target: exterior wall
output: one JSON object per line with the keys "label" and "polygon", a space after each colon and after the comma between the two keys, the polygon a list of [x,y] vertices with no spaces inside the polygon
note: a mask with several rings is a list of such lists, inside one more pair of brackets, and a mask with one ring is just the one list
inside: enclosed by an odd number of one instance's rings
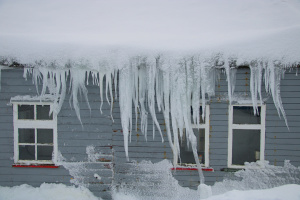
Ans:
{"label": "exterior wall", "polygon": [[13,117],[13,112],[12,105],[9,105],[11,97],[19,95],[36,95],[36,91],[35,86],[32,85],[31,80],[24,81],[22,69],[11,69],[7,70],[2,70],[1,79],[1,84],[0,105],[1,109],[0,116],[0,174],[0,186],[13,186],[27,183],[33,186],[40,186],[43,182],[50,183],[59,183],[70,184],[70,178],[68,171],[62,167],[55,169],[33,168],[21,168],[11,167],[14,163],[14,152]]}
{"label": "exterior wall", "polygon": [[282,166],[284,161],[289,159],[294,166],[300,166],[300,100],[300,92],[299,88],[300,82],[300,77],[296,75],[296,71],[287,71],[281,83],[281,90],[282,102],[286,113],[289,126],[289,131],[287,128],[282,117],[280,119],[276,109],[270,98],[267,103],[266,130],[266,152],[265,150],[266,159],[270,161],[270,164],[278,165]]}
{"label": "exterior wall", "polygon": [[[61,111],[58,116],[58,150],[64,158],[61,166],[56,169],[30,168],[13,168],[13,119],[12,106],[8,105],[11,97],[19,95],[36,95],[36,90],[30,78],[26,82],[23,77],[23,69],[3,69],[1,77],[0,112],[0,186],[12,186],[26,183],[37,187],[43,182],[63,183],[69,185],[70,181],[87,186],[95,194],[104,198],[110,198],[109,190],[112,182],[117,188],[122,183],[133,184],[139,180],[139,174],[128,174],[134,164],[148,159],[154,163],[166,159],[172,160],[173,156],[168,142],[162,114],[157,112],[157,117],[161,126],[165,142],[163,144],[157,130],[153,140],[153,133],[152,118],[148,116],[148,133],[147,142],[139,130],[132,132],[131,143],[129,143],[129,152],[130,162],[126,162],[118,100],[115,100],[113,107],[113,115],[114,121],[111,120],[110,107],[105,100],[102,107],[103,115],[99,113],[100,102],[98,86],[87,85],[90,105],[92,109],[90,113],[85,101],[80,101],[80,109],[83,126],[79,123],[74,110],[70,109],[67,96]],[[263,95],[267,100],[265,159],[270,161],[270,164],[283,165],[284,160],[289,159],[294,166],[300,166],[300,133],[300,102],[299,77],[293,72],[287,72],[281,84],[281,91],[282,99],[289,123],[290,132],[286,127],[283,119],[279,118],[271,96]],[[206,184],[212,184],[216,181],[221,181],[226,173],[222,170],[227,167],[228,143],[228,108],[226,75],[221,74],[221,80],[216,85],[216,96],[209,101],[210,107],[210,137],[209,152],[210,166],[214,172],[204,171]],[[198,171],[183,171],[177,170],[171,172],[181,185],[193,188],[197,187],[199,183]],[[235,93],[250,97],[250,76],[249,69],[238,69]],[[87,146],[94,147],[95,151],[94,155],[87,155]],[[95,173],[100,176],[101,180],[94,178]],[[97,156],[95,161],[88,156]],[[140,125],[138,121],[137,128]]]}

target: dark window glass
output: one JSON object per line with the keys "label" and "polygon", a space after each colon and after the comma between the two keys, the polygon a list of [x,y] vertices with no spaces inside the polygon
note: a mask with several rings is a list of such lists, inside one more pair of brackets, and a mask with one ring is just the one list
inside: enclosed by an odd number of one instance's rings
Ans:
{"label": "dark window glass", "polygon": [[[199,108],[199,116],[200,114],[199,118],[200,124],[204,124],[205,122],[205,117],[203,120],[202,116],[203,112],[202,107],[201,105]],[[195,123],[193,120],[193,109],[191,106],[191,120],[192,124],[196,124]]]}
{"label": "dark window glass", "polygon": [[48,143],[53,143],[53,129],[37,129],[37,143],[43,144]]}
{"label": "dark window glass", "polygon": [[19,145],[19,159],[22,160],[35,160],[35,146],[33,145]]}
{"label": "dark window glass", "polygon": [[18,129],[19,133],[19,143],[35,143],[35,129],[19,129],[21,128]]}
{"label": "dark window glass", "polygon": [[[189,144],[184,132],[184,134],[183,138],[180,144],[180,153],[181,163],[196,164],[192,149],[191,144]],[[204,164],[205,162],[205,129],[195,129],[197,128],[193,129],[195,135],[197,139],[197,150],[199,158],[199,162]]]}
{"label": "dark window glass", "polygon": [[255,116],[254,114],[253,107],[247,106],[233,106],[233,124],[260,124],[261,122],[261,116],[260,118],[261,109],[262,108],[258,107],[258,111]]}
{"label": "dark window glass", "polygon": [[34,106],[32,105],[18,105],[18,119],[34,119]]}
{"label": "dark window glass", "polygon": [[36,106],[37,110],[37,119],[40,120],[51,120],[53,119],[53,115],[52,114],[49,116],[50,109],[50,105],[38,105]]}
{"label": "dark window glass", "polygon": [[255,162],[260,159],[259,158],[260,146],[260,130],[244,130],[236,129],[234,130],[233,131],[233,138],[232,159],[232,164],[237,165],[244,165],[245,162]]}
{"label": "dark window glass", "polygon": [[52,160],[52,158],[53,146],[38,146],[37,149],[37,160]]}

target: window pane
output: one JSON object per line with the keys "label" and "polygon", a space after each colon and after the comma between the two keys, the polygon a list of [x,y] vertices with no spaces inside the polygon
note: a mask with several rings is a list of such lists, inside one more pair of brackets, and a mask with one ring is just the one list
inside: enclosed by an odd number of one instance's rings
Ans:
{"label": "window pane", "polygon": [[53,115],[51,114],[49,117],[50,105],[37,105],[37,119],[40,120],[51,120],[53,119]]}
{"label": "window pane", "polygon": [[261,122],[261,116],[260,118],[261,109],[262,108],[258,107],[258,111],[255,116],[254,114],[253,107],[251,106],[233,106],[233,124],[260,124]]}
{"label": "window pane", "polygon": [[232,164],[237,165],[244,165],[244,162],[255,162],[260,159],[259,158],[260,146],[260,130],[241,130],[235,129],[237,130],[233,130],[233,137],[232,160]]}
{"label": "window pane", "polygon": [[[181,162],[184,163],[194,164],[196,163],[194,157],[192,150],[191,144],[187,145],[187,140],[184,133],[182,142],[180,144],[180,152]],[[197,150],[199,158],[200,163],[205,163],[205,158],[204,154],[205,148],[205,129],[193,129],[195,135],[197,139]]]}
{"label": "window pane", "polygon": [[37,159],[40,160],[52,160],[52,158],[53,146],[38,146],[37,149]]}
{"label": "window pane", "polygon": [[22,160],[35,160],[35,146],[33,145],[19,145],[19,159]]}
{"label": "window pane", "polygon": [[19,143],[35,143],[35,129],[18,129],[19,133]]}
{"label": "window pane", "polygon": [[18,105],[18,119],[34,119],[34,106],[32,105]]}
{"label": "window pane", "polygon": [[[202,107],[201,105],[199,108],[199,118],[200,124],[204,124],[205,122],[205,117],[203,120],[202,116],[203,112]],[[191,106],[191,119],[192,123],[194,123],[193,118],[193,109]]]}
{"label": "window pane", "polygon": [[46,143],[53,143],[53,129],[37,129],[37,143],[45,144]]}

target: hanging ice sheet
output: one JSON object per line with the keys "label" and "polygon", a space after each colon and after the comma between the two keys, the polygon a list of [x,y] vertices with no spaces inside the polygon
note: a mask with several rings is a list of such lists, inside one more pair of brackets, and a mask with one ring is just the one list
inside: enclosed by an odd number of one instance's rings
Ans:
{"label": "hanging ice sheet", "polygon": [[[199,106],[205,107],[208,99],[215,95],[216,69],[221,68],[225,69],[228,85],[228,95],[229,101],[231,104],[234,91],[237,68],[236,61],[231,59],[221,58],[219,55],[214,57],[204,59],[196,56],[180,59],[171,60],[160,56],[153,59],[145,57],[134,57],[123,63],[122,66],[114,67],[98,68],[88,69],[79,65],[72,67],[72,65],[67,69],[57,69],[44,64],[37,65],[33,68],[24,68],[24,76],[26,79],[28,74],[32,74],[32,80],[35,85],[39,94],[38,82],[42,82],[42,89],[39,95],[42,97],[48,93],[52,94],[55,98],[53,110],[51,112],[58,114],[65,99],[67,90],[68,80],[70,81],[70,105],[74,107],[77,116],[81,124],[80,111],[78,97],[81,93],[83,95],[89,108],[88,91],[85,84],[89,84],[89,76],[92,80],[91,83],[98,86],[100,91],[100,113],[103,101],[103,89],[105,84],[105,88],[106,99],[111,106],[112,111],[113,102],[117,97],[117,84],[119,87],[119,98],[121,118],[121,122],[123,131],[125,152],[127,160],[129,160],[128,149],[128,144],[131,139],[131,135],[133,127],[133,117],[132,108],[134,108],[136,124],[140,115],[141,131],[147,139],[148,116],[151,116],[153,123],[153,137],[155,137],[155,128],[159,133],[164,142],[159,122],[156,116],[156,112],[162,112],[164,117],[167,135],[170,146],[173,152],[173,163],[177,165],[180,154],[179,143],[183,136],[183,130],[185,130],[189,145],[191,145],[197,165],[200,168],[197,152],[197,142],[192,128],[192,124],[200,124],[200,118],[205,116],[205,108],[201,117],[199,114]],[[261,60],[255,60],[242,63],[249,66],[251,72],[250,89],[254,112],[257,112],[257,108],[258,104],[262,104],[261,90],[264,76],[264,83],[266,92],[271,94],[279,115],[283,116],[287,125],[287,121],[281,100],[280,93],[280,82],[286,66],[277,62]],[[190,112],[191,107],[194,111],[192,117]],[[201,182],[205,181],[200,173]],[[114,96],[113,89],[115,90]],[[105,83],[103,81],[105,77]]]}

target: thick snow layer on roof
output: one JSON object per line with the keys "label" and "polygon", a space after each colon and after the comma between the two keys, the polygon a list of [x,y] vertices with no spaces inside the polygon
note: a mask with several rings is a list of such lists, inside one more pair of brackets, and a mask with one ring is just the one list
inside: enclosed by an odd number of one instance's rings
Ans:
{"label": "thick snow layer on roof", "polygon": [[190,0],[183,1],[179,0],[155,0],[147,1],[129,0],[125,1],[121,0],[100,1],[90,0],[58,0],[50,1],[30,0],[26,1],[18,0],[1,0],[0,5],[0,56],[9,57],[15,57],[26,62],[42,59],[59,60],[84,58],[92,61],[96,56],[100,61],[102,57],[124,57],[144,53],[163,53],[167,52],[189,54],[208,52],[219,52],[237,56],[248,59],[264,57],[275,59],[286,59],[292,62],[300,60],[300,0],[242,0],[231,0],[227,1],[217,0],[208,1]]}

